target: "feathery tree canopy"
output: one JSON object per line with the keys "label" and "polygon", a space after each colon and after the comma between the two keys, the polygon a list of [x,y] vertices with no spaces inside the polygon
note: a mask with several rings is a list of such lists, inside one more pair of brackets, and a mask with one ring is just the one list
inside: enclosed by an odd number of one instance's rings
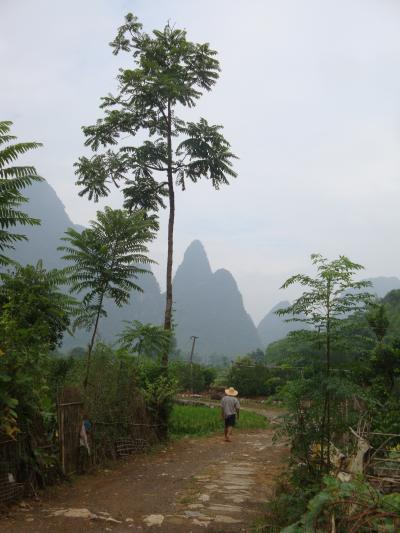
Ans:
{"label": "feathery tree canopy", "polygon": [[17,349],[21,350],[23,346],[31,348],[39,344],[52,350],[61,344],[64,331],[68,328],[70,321],[70,315],[74,312],[75,303],[74,299],[60,291],[60,287],[65,283],[64,273],[57,269],[46,271],[41,260],[35,265],[17,265],[10,271],[0,273],[0,324],[1,338],[0,345],[4,351],[11,349]]}
{"label": "feathery tree canopy", "polygon": [[287,308],[276,311],[278,315],[292,315],[293,317],[287,320],[303,322],[313,327],[324,341],[325,373],[320,382],[323,387],[323,396],[322,439],[320,448],[321,464],[324,464],[325,452],[326,450],[326,465],[330,466],[331,424],[331,406],[332,386],[330,382],[332,343],[338,338],[343,320],[346,316],[357,311],[371,301],[371,294],[362,290],[372,285],[367,281],[355,281],[354,277],[356,273],[363,269],[362,265],[353,262],[343,255],[335,260],[329,261],[320,254],[311,254],[312,264],[318,269],[315,277],[301,274],[297,274],[289,278],[281,288],[287,288],[295,283],[308,289]]}
{"label": "feathery tree canopy", "polygon": [[131,323],[127,322],[123,331],[119,336],[119,341],[122,347],[126,349],[132,350],[138,354],[138,356],[142,355],[157,358],[170,348],[171,340],[171,331],[166,330],[159,326],[151,324],[144,324],[139,321],[135,320]]}
{"label": "feathery tree canopy", "polygon": [[345,317],[371,301],[371,294],[361,290],[370,286],[371,282],[354,280],[354,275],[364,267],[341,255],[338,259],[330,261],[318,254],[311,254],[312,263],[317,269],[317,274],[314,278],[308,275],[298,274],[291,277],[280,288],[287,288],[294,284],[309,288],[288,307],[277,311],[277,315],[294,315],[287,321],[296,321],[305,323],[317,330],[325,340],[327,373],[329,373],[330,366],[331,344],[332,340]]}
{"label": "feathery tree canopy", "polygon": [[[188,182],[196,182],[203,178],[208,179],[214,188],[218,189],[236,175],[232,168],[232,161],[235,157],[221,132],[222,126],[211,125],[203,117],[197,123],[184,121],[177,113],[184,107],[193,108],[204,91],[210,91],[218,79],[220,70],[216,54],[207,43],[199,44],[187,40],[185,31],[177,29],[168,24],[161,30],[154,30],[151,35],[145,33],[135,16],[128,14],[115,39],[110,44],[115,55],[125,52],[132,56],[133,68],[120,69],[117,94],[103,97],[101,107],[104,111],[104,117],[91,126],[83,128],[86,139],[85,145],[90,147],[95,154],[91,157],[81,157],[76,165],[77,182],[82,188],[80,194],[96,201],[108,195],[112,185],[122,188],[125,200],[124,206],[129,210],[142,209],[153,212],[165,207],[166,197],[169,203],[168,248],[166,286],[166,302],[164,328],[170,330],[172,326],[172,281],[173,237],[175,206],[175,184],[184,190]],[[165,365],[168,361],[168,352],[163,359]]]}
{"label": "feathery tree canopy", "polygon": [[128,302],[132,291],[143,292],[137,281],[138,275],[151,272],[143,267],[155,262],[148,257],[148,245],[154,238],[159,225],[154,217],[148,217],[144,211],[129,213],[125,210],[116,210],[106,207],[104,212],[97,212],[97,220],[91,222],[90,227],[80,232],[69,227],[63,240],[67,243],[59,248],[64,254],[63,259],[70,263],[65,270],[71,293],[84,293],[82,304],[82,311],[75,322],[76,326],[85,326],[89,329],[93,328],[88,350],[87,371],[85,382],[86,387],[89,371],[91,354],[96,338],[100,317],[107,315],[104,306],[105,298],[112,299],[119,307]]}
{"label": "feathery tree canopy", "polygon": [[41,260],[34,266],[14,265],[10,271],[0,273],[0,432],[12,437],[21,430],[18,419],[34,419],[43,407],[46,396],[47,384],[45,379],[49,350],[54,349],[61,343],[64,332],[68,327],[71,313],[74,307],[74,300],[60,291],[60,287],[66,282],[60,270],[45,271]]}
{"label": "feathery tree canopy", "polygon": [[10,231],[10,228],[20,225],[40,225],[40,220],[30,217],[18,208],[27,201],[21,191],[36,181],[42,181],[41,177],[37,175],[35,168],[32,166],[15,166],[13,164],[20,156],[33,149],[40,147],[40,143],[33,142],[19,143],[13,143],[17,138],[9,133],[12,125],[11,121],[1,121],[0,124],[0,265],[6,265],[10,260],[3,254],[7,250],[13,249],[16,242],[23,240],[27,240],[25,235]]}

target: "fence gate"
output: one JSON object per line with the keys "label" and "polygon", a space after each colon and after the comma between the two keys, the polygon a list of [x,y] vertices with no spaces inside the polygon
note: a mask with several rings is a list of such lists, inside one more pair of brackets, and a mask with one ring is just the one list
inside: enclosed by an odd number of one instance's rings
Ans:
{"label": "fence gate", "polygon": [[59,433],[60,459],[62,470],[65,475],[69,475],[75,473],[78,467],[79,453],[79,444],[80,432],[82,424],[83,406],[83,401],[66,401],[66,399],[60,399],[58,405],[58,425]]}

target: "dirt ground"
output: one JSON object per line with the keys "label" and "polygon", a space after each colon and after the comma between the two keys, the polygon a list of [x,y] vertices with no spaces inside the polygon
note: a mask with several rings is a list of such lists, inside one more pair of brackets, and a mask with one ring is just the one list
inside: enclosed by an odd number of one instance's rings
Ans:
{"label": "dirt ground", "polygon": [[284,443],[273,444],[272,440],[274,429],[236,431],[232,443],[223,442],[222,435],[177,441],[150,453],[131,457],[124,462],[115,463],[112,468],[103,470],[77,478],[71,483],[56,487],[37,502],[25,501],[9,510],[8,516],[0,518],[0,531],[6,533],[66,533],[90,531],[134,532],[153,531],[172,533],[185,533],[202,531],[219,532],[249,532],[254,521],[261,514],[263,504],[271,497],[276,478],[285,466],[289,451]]}

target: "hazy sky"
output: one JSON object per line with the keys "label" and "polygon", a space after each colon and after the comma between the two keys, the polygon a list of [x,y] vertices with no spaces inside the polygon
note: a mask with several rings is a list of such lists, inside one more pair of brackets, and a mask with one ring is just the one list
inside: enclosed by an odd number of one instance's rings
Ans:
{"label": "hazy sky", "polygon": [[[84,153],[81,126],[91,124],[102,115],[98,108],[99,98],[114,90],[117,70],[129,57],[113,56],[109,45],[128,10],[137,15],[147,31],[163,26],[167,20],[187,30],[190,40],[207,41],[218,51],[223,74],[214,90],[205,96],[190,114],[192,121],[204,115],[210,122],[223,124],[234,151],[240,158],[235,166],[239,176],[232,185],[215,193],[207,182],[191,186],[185,193],[178,193],[175,238],[175,267],[181,262],[185,248],[194,238],[203,241],[213,269],[228,268],[236,278],[249,312],[257,322],[277,301],[288,296],[278,288],[288,275],[307,269],[310,253],[319,252],[332,258],[342,253],[366,266],[366,275],[399,275],[400,181],[400,6],[399,0],[67,0],[0,0],[0,118],[14,121],[14,131],[21,139],[42,141],[45,147],[29,158],[58,193],[74,223],[86,224],[100,205],[78,198],[72,164]],[[159,265],[154,271],[163,287],[166,250],[166,219],[163,215],[161,233],[152,251]],[[119,196],[114,194],[106,203],[115,207],[122,205]]]}

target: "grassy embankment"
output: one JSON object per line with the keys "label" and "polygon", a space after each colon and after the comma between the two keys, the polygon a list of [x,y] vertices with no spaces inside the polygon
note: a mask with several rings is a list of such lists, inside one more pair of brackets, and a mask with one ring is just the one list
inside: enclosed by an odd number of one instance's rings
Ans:
{"label": "grassy embankment", "polygon": [[[220,409],[198,406],[174,405],[170,421],[170,435],[172,439],[181,438],[188,436],[202,436],[222,431],[223,427],[223,423],[220,417]],[[239,420],[236,425],[236,429],[262,429],[267,428],[268,423],[265,417],[249,411],[241,411]]]}

